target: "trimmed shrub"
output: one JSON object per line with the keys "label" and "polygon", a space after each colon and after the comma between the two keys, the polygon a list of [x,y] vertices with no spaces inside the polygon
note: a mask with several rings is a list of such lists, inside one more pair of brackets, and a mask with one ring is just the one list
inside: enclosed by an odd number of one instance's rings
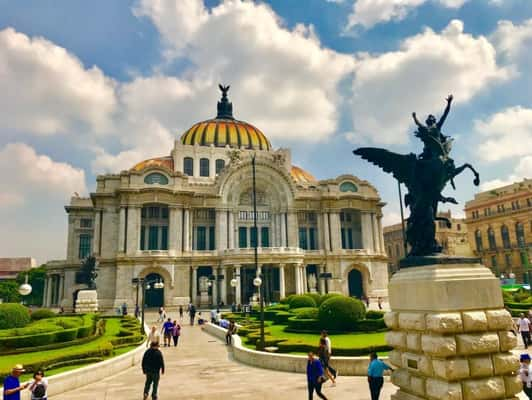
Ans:
{"label": "trimmed shrub", "polygon": [[12,337],[0,338],[0,349],[7,349],[27,347],[40,346],[46,345],[56,342],[56,335],[58,331],[25,336],[16,336]]}
{"label": "trimmed shrub", "polygon": [[387,328],[384,322],[384,319],[380,318],[382,319],[366,319],[358,321],[355,324],[355,329],[356,331],[365,332],[373,332],[382,330],[386,330]]}
{"label": "trimmed shrub", "polygon": [[366,313],[365,318],[368,319],[376,320],[379,319],[383,319],[385,312],[381,311],[373,310],[368,310]]}
{"label": "trimmed shrub", "polygon": [[[264,310],[264,319],[268,321],[273,321],[275,316],[276,316],[279,311],[273,310]],[[259,314],[260,316],[260,313]]]}
{"label": "trimmed shrub", "polygon": [[23,327],[29,324],[31,320],[28,309],[20,304],[12,303],[5,303],[0,305],[0,329],[7,329],[12,328]]}
{"label": "trimmed shrub", "polygon": [[301,308],[298,308],[294,310],[293,311],[294,316],[295,315],[297,319],[318,319],[319,311],[320,310],[316,307],[305,307]]}
{"label": "trimmed shrub", "polygon": [[272,321],[276,324],[285,324],[287,323],[289,318],[295,315],[290,312],[286,311],[279,311],[275,316]]}
{"label": "trimmed shrub", "polygon": [[303,333],[312,332],[319,332],[320,328],[320,321],[317,319],[313,319],[309,318],[305,319],[294,317],[290,317],[287,322],[287,327],[285,330],[288,332],[299,332]]}
{"label": "trimmed shrub", "polygon": [[86,358],[76,359],[64,361],[56,362],[58,363],[48,365],[46,369],[52,369],[65,367],[70,366],[80,365],[92,363],[100,362],[104,360],[102,357],[88,357]]}
{"label": "trimmed shrub", "polygon": [[31,316],[31,320],[35,321],[38,320],[49,318],[53,318],[57,316],[57,314],[53,311],[49,309],[43,308],[32,312]]}
{"label": "trimmed shrub", "polygon": [[307,307],[317,307],[316,303],[312,297],[305,295],[292,295],[294,296],[290,296],[290,300],[289,303],[290,309],[293,309]]}
{"label": "trimmed shrub", "polygon": [[274,305],[273,305],[266,307],[266,310],[286,311],[288,311],[290,307],[289,308],[289,304],[276,304]]}
{"label": "trimmed shrub", "polygon": [[309,296],[309,297],[313,298],[316,304],[318,307],[321,302],[321,298],[322,296],[318,293],[306,293],[305,295]]}
{"label": "trimmed shrub", "polygon": [[[333,350],[335,356],[360,356],[367,355],[373,351],[378,352],[384,352],[392,350],[392,348],[386,345],[365,347],[355,348],[345,348],[339,347],[335,345]],[[305,343],[300,342],[296,340],[287,340],[280,342],[276,345],[279,349],[279,353],[307,353],[311,351],[316,351],[317,345],[312,345]]]}
{"label": "trimmed shrub", "polygon": [[328,293],[321,296],[320,297],[320,301],[318,305],[318,307],[321,306],[322,303],[329,299],[333,297],[339,296],[343,296],[341,294],[337,293]]}
{"label": "trimmed shrub", "polygon": [[359,300],[344,296],[334,296],[323,302],[319,308],[319,320],[323,328],[335,331],[351,331],[355,330],[356,322],[364,319],[365,311],[365,305]]}
{"label": "trimmed shrub", "polygon": [[64,343],[65,342],[69,342],[75,340],[78,336],[78,329],[81,329],[79,328],[71,328],[73,329],[68,329],[61,331],[56,332],[55,339],[56,342]]}
{"label": "trimmed shrub", "polygon": [[280,300],[280,303],[283,304],[288,304],[290,303],[290,299],[294,296],[297,296],[293,294],[291,295],[290,295]]}

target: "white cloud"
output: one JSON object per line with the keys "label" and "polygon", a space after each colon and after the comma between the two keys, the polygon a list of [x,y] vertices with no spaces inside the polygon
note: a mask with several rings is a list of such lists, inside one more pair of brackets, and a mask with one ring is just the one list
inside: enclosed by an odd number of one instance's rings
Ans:
{"label": "white cloud", "polygon": [[[368,29],[377,24],[392,21],[399,21],[403,19],[416,8],[426,3],[428,0],[356,0],[353,5],[352,13],[348,17],[348,22],[346,28],[348,30],[356,26],[361,26]],[[434,0],[435,3],[447,8],[459,8],[468,0]]]}
{"label": "white cloud", "polygon": [[486,182],[481,185],[481,189],[482,191],[493,189],[511,184],[522,180],[525,178],[532,178],[532,155],[528,155],[521,158],[514,171],[505,179],[494,179]]}
{"label": "white cloud", "polygon": [[532,154],[532,109],[516,106],[504,110],[494,114],[485,120],[479,120],[475,121],[475,130],[481,139],[478,149],[478,156],[484,160],[493,161]]}
{"label": "white cloud", "polygon": [[349,136],[352,141],[390,144],[407,142],[407,128],[412,125],[411,112],[416,111],[420,119],[424,118],[424,114],[432,113],[440,115],[445,105],[444,99],[449,92],[454,94],[456,103],[466,102],[481,91],[494,83],[508,78],[510,72],[496,64],[495,50],[484,36],[475,37],[463,32],[463,22],[454,19],[440,34],[428,28],[421,33],[405,40],[401,45],[399,50],[377,55],[362,55],[358,58],[353,86],[354,96],[352,102],[354,134]]}
{"label": "white cloud", "polygon": [[[193,66],[178,79],[170,82],[182,97],[170,95],[169,103],[164,93],[153,102],[154,109],[164,107],[162,113],[168,114],[169,106],[191,124],[200,110],[203,118],[214,114],[217,95],[213,89],[218,82],[231,84],[230,98],[234,103],[235,117],[250,121],[272,139],[316,141],[327,137],[334,133],[338,122],[338,105],[341,100],[337,90],[338,83],[352,71],[354,63],[353,56],[340,54],[323,47],[311,26],[298,25],[290,31],[266,4],[228,0],[208,11],[201,0],[192,0],[181,2],[157,0],[143,0],[136,8],[136,15],[149,17],[159,30],[168,48],[167,54],[184,59]],[[154,79],[144,84],[160,85]]]}
{"label": "white cloud", "polygon": [[0,181],[0,208],[11,206],[20,206],[31,201],[39,203],[47,198],[66,200],[75,192],[82,194],[87,192],[84,171],[73,167],[67,163],[57,162],[44,155],[38,155],[32,147],[22,143],[10,143],[0,149],[0,169],[10,173],[5,173]]}
{"label": "white cloud", "polygon": [[39,135],[49,135],[59,133],[71,133],[85,126],[95,131],[105,130],[109,126],[111,115],[115,109],[114,83],[96,67],[86,69],[78,59],[64,49],[43,38],[37,37],[31,38],[10,28],[0,31],[0,94],[0,129],[13,129]]}
{"label": "white cloud", "polygon": [[[398,211],[390,210],[385,209],[383,213],[383,218],[382,222],[383,226],[384,227],[396,224],[401,222],[401,217],[399,212]],[[405,217],[409,216],[408,215],[408,211],[407,214]]]}
{"label": "white cloud", "polygon": [[521,25],[515,25],[510,21],[507,20],[499,21],[496,31],[491,35],[490,39],[497,50],[497,52],[505,61],[516,63],[528,61],[528,64],[532,64],[532,58],[531,54],[532,46],[532,19],[524,21]]}

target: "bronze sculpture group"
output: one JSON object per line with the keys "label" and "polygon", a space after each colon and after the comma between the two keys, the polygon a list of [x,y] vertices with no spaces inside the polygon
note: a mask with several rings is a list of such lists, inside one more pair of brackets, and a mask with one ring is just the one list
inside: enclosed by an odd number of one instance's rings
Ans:
{"label": "bronze sculpture group", "polygon": [[444,197],[441,193],[449,181],[455,190],[453,178],[466,169],[470,169],[474,175],[474,184],[479,186],[479,174],[470,164],[466,163],[459,167],[455,166],[454,160],[449,156],[451,150],[452,138],[441,133],[441,129],[448,115],[453,98],[451,94],[446,100],[447,105],[441,118],[437,121],[433,115],[429,115],[426,121],[426,125],[420,124],[414,112],[412,116],[417,127],[415,134],[423,143],[424,147],[422,153],[418,155],[412,153],[405,155],[395,153],[379,148],[366,147],[355,149],[353,153],[382,168],[385,172],[392,173],[395,178],[407,187],[408,191],[404,198],[405,204],[410,210],[410,215],[407,220],[406,235],[406,241],[411,246],[407,257],[436,255],[442,252],[442,247],[437,243],[435,221],[444,221],[450,228],[451,222],[446,218],[438,217],[438,202],[458,204],[453,197]]}

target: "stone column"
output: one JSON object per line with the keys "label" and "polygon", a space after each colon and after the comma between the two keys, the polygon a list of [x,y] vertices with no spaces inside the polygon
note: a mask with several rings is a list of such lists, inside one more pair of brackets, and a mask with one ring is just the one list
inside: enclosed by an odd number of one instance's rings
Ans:
{"label": "stone column", "polygon": [[279,264],[279,281],[280,293],[280,297],[282,300],[285,296],[286,298],[285,283],[285,265],[283,264]]}
{"label": "stone column", "polygon": [[362,212],[361,215],[361,222],[362,240],[362,244],[363,248],[371,252],[374,252],[373,242],[372,221],[370,213]]}
{"label": "stone column", "polygon": [[52,298],[53,282],[53,278],[52,280],[53,275],[49,275],[47,278],[48,283],[47,287],[47,291],[46,296],[47,300],[46,303],[49,308],[52,304]]}
{"label": "stone column", "polygon": [[320,215],[323,222],[322,227],[323,232],[319,235],[323,237],[323,248],[327,250],[327,251],[331,251],[330,245],[329,228],[328,213],[326,212]]}
{"label": "stone column", "polygon": [[191,299],[192,304],[196,305],[197,299],[197,271],[198,267],[193,265],[192,270],[192,274],[191,291],[191,295],[192,301]]}
{"label": "stone column", "polygon": [[394,275],[389,284],[390,305],[392,310],[385,315],[385,322],[392,330],[386,334],[387,343],[395,349],[389,353],[389,361],[399,367],[392,373],[392,382],[400,388],[391,398],[395,400],[443,399],[460,400],[514,399],[523,388],[516,372],[519,366],[518,358],[510,351],[517,345],[517,339],[511,331],[513,324],[510,314],[505,310],[498,279],[485,267],[471,259],[434,257],[434,263],[429,265],[403,268]]}
{"label": "stone column", "polygon": [[64,297],[64,289],[65,277],[64,272],[60,274],[59,287],[58,301],[58,305],[61,305]]}
{"label": "stone column", "polygon": [[226,268],[220,268],[220,270],[219,270],[223,276],[223,279],[220,280],[220,299],[226,306],[227,304],[227,272],[228,272]]}
{"label": "stone column", "polygon": [[183,248],[185,252],[187,252],[191,250],[191,246],[190,225],[190,208],[189,210],[188,208],[184,210],[183,229]]}
{"label": "stone column", "polygon": [[380,248],[380,253],[386,253],[385,248],[383,235],[382,222],[382,215],[378,215],[377,218],[378,242],[379,240]]}
{"label": "stone column", "polygon": [[126,225],[125,219],[126,209],[125,205],[120,207],[119,215],[119,219],[118,246],[117,251],[118,253],[122,253],[124,252],[125,230],[125,223]]}
{"label": "stone column", "polygon": [[317,239],[317,248],[321,250],[321,249],[325,249],[323,234],[323,228],[324,228],[322,215],[319,213],[317,213],[317,233],[316,231]]}
{"label": "stone column", "polygon": [[280,216],[281,225],[280,223],[281,231],[281,240],[280,247],[285,247],[289,246],[287,245],[286,226],[286,220],[285,213],[281,213]]}
{"label": "stone column", "polygon": [[298,238],[298,226],[297,213],[294,211],[290,211],[288,214],[288,236],[287,241],[288,243],[288,247],[299,247]]}
{"label": "stone column", "polygon": [[218,250],[224,250],[228,247],[227,244],[227,229],[228,223],[227,218],[227,214],[226,210],[218,209],[216,210],[215,235],[215,241],[216,243],[215,248]]}
{"label": "stone column", "polygon": [[235,229],[236,231],[235,224],[235,216],[234,212],[230,211],[228,215],[228,248],[233,250],[236,246],[235,245]]}
{"label": "stone column", "polygon": [[340,217],[339,212],[329,212],[330,222],[330,231],[332,246],[332,251],[334,251],[342,249],[341,234],[341,228]]}
{"label": "stone column", "polygon": [[300,264],[295,264],[294,268],[295,274],[295,282],[296,294],[302,294],[302,288],[301,271]]}
{"label": "stone column", "polygon": [[170,206],[169,215],[168,245],[169,253],[171,256],[181,253],[182,243],[181,245],[182,219],[182,209],[176,206]]}
{"label": "stone column", "polygon": [[371,213],[372,230],[373,238],[373,248],[375,253],[380,253],[380,244],[378,232],[376,217],[375,213]]}
{"label": "stone column", "polygon": [[141,216],[141,208],[138,206],[129,206],[128,209],[127,239],[127,255],[135,255],[139,249],[140,240]]}
{"label": "stone column", "polygon": [[101,210],[97,209],[95,210],[94,219],[93,244],[92,247],[93,251],[92,251],[94,255],[100,255],[99,253],[101,237],[100,236],[100,211]]}
{"label": "stone column", "polygon": [[[319,290],[320,294],[325,294],[325,279],[321,278],[318,278],[318,280]],[[323,265],[318,266],[318,277],[320,273],[324,273],[325,271],[325,264],[321,264]]]}
{"label": "stone column", "polygon": [[236,305],[241,304],[241,266],[239,265],[235,265],[234,268],[235,274],[234,276],[237,281],[237,285],[235,289],[235,301]]}
{"label": "stone column", "polygon": [[46,276],[44,281],[43,298],[43,307],[47,307],[49,306],[48,301],[48,292],[49,280],[48,276]]}

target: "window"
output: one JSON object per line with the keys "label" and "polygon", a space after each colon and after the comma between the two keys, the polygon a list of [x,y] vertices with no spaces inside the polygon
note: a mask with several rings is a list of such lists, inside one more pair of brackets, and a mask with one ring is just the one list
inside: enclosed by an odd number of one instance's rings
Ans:
{"label": "window", "polygon": [[518,222],[515,226],[517,243],[519,247],[525,247],[525,241],[524,228],[523,224]]}
{"label": "window", "polygon": [[459,224],[457,224],[457,231],[460,231],[461,229],[461,225]]}
{"label": "window", "polygon": [[476,230],[475,233],[475,238],[476,248],[479,252],[483,250],[483,246],[481,233],[480,230]]}
{"label": "window", "polygon": [[510,239],[509,234],[508,228],[504,225],[501,228],[501,238],[502,236],[503,247],[507,249],[511,247]]}
{"label": "window", "polygon": [[307,229],[305,228],[299,228],[299,248],[307,250],[308,248],[307,233]]}
{"label": "window", "polygon": [[251,227],[250,230],[250,247],[253,247],[257,246],[257,231],[255,227]]}
{"label": "window", "polygon": [[267,227],[262,227],[261,230],[261,247],[269,247],[269,228]]}
{"label": "window", "polygon": [[84,259],[90,255],[91,251],[91,235],[85,234],[81,234],[79,237],[79,257],[80,259]]}
{"label": "window", "polygon": [[357,186],[353,183],[351,182],[344,182],[342,183],[341,183],[339,188],[341,192],[357,192],[358,190]]}
{"label": "window", "polygon": [[140,250],[145,250],[145,234],[146,228],[145,226],[141,226],[140,235]]}
{"label": "window", "polygon": [[511,266],[511,254],[505,254],[505,258],[506,266],[509,267]]}
{"label": "window", "polygon": [[200,176],[203,177],[209,177],[209,159],[205,158],[201,158],[200,161]]}
{"label": "window", "polygon": [[206,228],[203,226],[198,226],[197,229],[197,239],[196,237],[197,242],[196,249],[201,251],[206,250],[207,246],[206,241]]}
{"label": "window", "polygon": [[163,250],[168,250],[168,226],[162,226],[161,229],[161,245],[160,249]]}
{"label": "window", "polygon": [[247,228],[245,227],[239,227],[239,248],[247,248]]}
{"label": "window", "polygon": [[340,213],[341,227],[341,241],[343,249],[358,249],[362,248],[362,235],[361,216],[359,211],[355,210],[345,210]]}
{"label": "window", "polygon": [[160,173],[151,173],[145,177],[144,182],[147,184],[154,184],[167,185],[169,181],[168,182],[168,178],[164,175]]}
{"label": "window", "polygon": [[92,219],[86,218],[82,218],[80,221],[80,227],[83,228],[92,228]]}
{"label": "window", "polygon": [[315,228],[309,228],[308,239],[309,237],[309,249],[311,250],[315,250],[317,249],[317,245],[315,232]]}
{"label": "window", "polygon": [[221,159],[217,159],[215,162],[215,173],[218,174],[222,171],[225,166],[225,160]]}
{"label": "window", "polygon": [[395,246],[396,254],[396,256],[399,257],[401,256],[400,249],[400,247],[397,243]]}
{"label": "window", "polygon": [[496,241],[494,232],[492,228],[489,228],[488,231],[488,235],[489,249],[492,250],[496,250]]}
{"label": "window", "polygon": [[158,250],[158,239],[159,227],[157,226],[149,226],[148,248],[148,250]]}
{"label": "window", "polygon": [[215,228],[214,226],[210,226],[209,229],[209,242],[208,246],[209,250],[214,250],[215,248]]}
{"label": "window", "polygon": [[193,176],[194,167],[193,166],[193,159],[190,157],[185,157],[183,163],[183,173],[189,176]]}

